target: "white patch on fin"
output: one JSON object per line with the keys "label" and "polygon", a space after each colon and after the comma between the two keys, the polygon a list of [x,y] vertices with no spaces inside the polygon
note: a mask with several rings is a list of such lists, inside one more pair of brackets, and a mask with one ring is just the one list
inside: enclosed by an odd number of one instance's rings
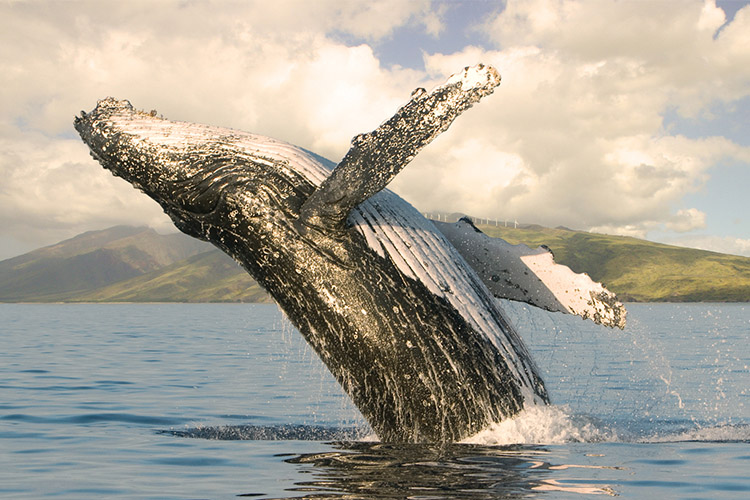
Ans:
{"label": "white patch on fin", "polygon": [[439,229],[477,273],[487,287],[496,297],[525,302],[547,310],[574,314],[607,326],[625,328],[626,311],[615,295],[585,274],[574,273],[569,267],[555,263],[551,251],[542,247],[532,249],[524,245],[512,245],[501,239],[488,237],[469,222],[462,220],[454,224],[435,223]]}

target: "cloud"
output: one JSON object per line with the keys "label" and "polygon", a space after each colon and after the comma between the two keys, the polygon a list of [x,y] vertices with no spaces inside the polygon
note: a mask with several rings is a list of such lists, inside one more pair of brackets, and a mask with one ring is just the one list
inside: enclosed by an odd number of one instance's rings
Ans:
{"label": "cloud", "polygon": [[726,254],[750,257],[750,239],[731,237],[701,235],[699,236],[687,236],[665,239],[663,243],[717,252]]}
{"label": "cloud", "polygon": [[158,206],[100,168],[88,155],[72,128],[73,116],[82,109],[91,110],[98,99],[108,96],[129,99],[138,109],[156,109],[167,118],[215,124],[248,130],[290,141],[337,160],[345,153],[354,134],[372,129],[409,97],[408,91],[422,75],[410,70],[382,68],[369,45],[348,46],[329,33],[345,33],[370,40],[385,36],[404,23],[420,24],[424,30],[440,30],[439,19],[419,20],[429,6],[427,1],[411,2],[321,2],[141,2],[5,3],[0,8],[0,126],[3,148],[0,158],[0,171],[5,179],[0,197],[1,236],[40,244],[84,230],[119,223],[165,225]]}
{"label": "cloud", "polygon": [[676,106],[681,113],[691,116],[702,111],[714,100],[733,101],[747,95],[750,34],[750,6],[739,10],[732,22],[717,33],[726,20],[723,12],[713,1],[697,2],[626,2],[590,0],[575,0],[559,1],[536,0],[530,1],[509,1],[506,9],[486,27],[488,35],[500,46],[533,46],[564,61],[593,79],[593,83],[611,95],[633,98],[638,93],[643,98],[655,91],[657,101]]}
{"label": "cloud", "polygon": [[[430,75],[444,74],[461,65],[483,61],[499,68],[504,80],[494,95],[468,113],[449,131],[450,141],[436,142],[395,183],[401,193],[429,211],[442,207],[487,216],[507,217],[554,226],[560,225],[640,236],[667,224],[672,230],[701,227],[696,212],[676,212],[684,195],[700,189],[708,178],[710,168],[723,158],[748,162],[750,150],[722,137],[692,138],[670,134],[662,125],[667,109],[687,115],[707,113],[716,100],[729,102],[750,95],[750,43],[750,6],[738,11],[734,21],[715,34],[725,21],[723,12],[710,2],[680,2],[678,10],[671,2],[539,1],[529,2],[508,1],[506,8],[485,25],[486,33],[497,47],[493,50],[470,46],[457,53],[426,55],[426,68]],[[480,187],[465,174],[483,169],[488,173]]]}
{"label": "cloud", "polygon": [[437,35],[448,21],[445,7],[424,1],[341,2],[337,0],[265,2],[174,2],[3,3],[0,9],[0,128],[4,150],[0,155],[0,172],[7,181],[0,190],[0,210],[4,215],[0,235],[50,243],[62,231],[74,232],[112,223],[165,224],[155,204],[96,166],[72,131],[72,117],[80,110],[93,108],[97,99],[110,95],[129,99],[138,109],[155,109],[167,118],[228,126],[288,140],[337,161],[346,152],[353,135],[374,129],[404,103],[414,87],[435,85],[462,67],[482,61],[499,67],[504,81],[494,94],[459,119],[396,178],[392,187],[421,209],[460,211],[480,216],[640,235],[669,225],[673,230],[700,226],[699,214],[680,210],[682,197],[701,188],[715,163],[726,158],[750,163],[750,151],[722,137],[690,138],[672,134],[662,126],[665,112],[699,118],[708,114],[716,101],[730,105],[750,93],[750,6],[739,10],[730,24],[713,2],[625,2],[593,0],[520,2],[512,0],[485,24],[486,46],[459,47],[453,53],[424,53],[425,71],[383,65],[371,47],[404,29]]}
{"label": "cloud", "polygon": [[[302,128],[313,129],[321,124],[308,122],[319,115],[310,94],[331,103],[336,91],[355,86],[373,91],[385,83],[393,88],[400,81],[385,77],[368,46],[350,47],[325,35],[335,28],[370,37],[386,34],[404,20],[395,18],[424,8],[424,2],[395,2],[391,9],[383,8],[391,3],[338,2],[324,1],[237,4],[200,2],[184,4],[160,2],[145,9],[146,3],[105,3],[114,13],[96,3],[73,4],[79,11],[67,4],[46,4],[44,13],[30,5],[17,5],[3,31],[5,51],[2,58],[3,114],[7,119],[22,121],[25,127],[52,135],[70,132],[71,113],[83,106],[93,106],[96,98],[111,95],[127,97],[140,107],[154,107],[168,115],[221,123],[232,126],[255,127],[259,123],[285,122],[293,135]],[[341,114],[352,99],[364,97],[354,90],[340,97],[345,104],[328,112]],[[372,92],[373,99],[389,98],[389,89],[382,93]],[[379,28],[367,30],[360,18],[366,18]],[[28,38],[29,31],[35,35],[34,43],[14,43]]]}
{"label": "cloud", "polygon": [[172,224],[157,205],[125,183],[93,165],[87,149],[79,140],[62,140],[50,141],[38,134],[25,134],[24,138],[0,139],[0,164],[3,174],[3,181],[0,185],[0,225],[5,236],[12,235],[14,240],[31,244],[51,238],[50,243],[93,228],[104,228],[120,224],[133,224],[148,225],[162,231],[168,230]]}
{"label": "cloud", "polygon": [[667,227],[672,230],[679,233],[685,233],[697,229],[705,228],[706,224],[706,214],[694,208],[688,209],[681,209],[667,222]]}

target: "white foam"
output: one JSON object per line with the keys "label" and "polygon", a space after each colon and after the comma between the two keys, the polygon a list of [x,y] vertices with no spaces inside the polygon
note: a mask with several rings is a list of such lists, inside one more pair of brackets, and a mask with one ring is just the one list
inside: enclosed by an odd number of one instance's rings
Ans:
{"label": "white foam", "polygon": [[573,413],[567,406],[529,406],[513,418],[492,424],[485,429],[461,442],[467,444],[476,444],[492,446],[523,444],[549,445],[584,442],[589,443],[614,442],[631,443],[724,442],[750,442],[750,424],[701,425],[688,429],[675,430],[670,422],[651,422],[652,430],[647,436],[641,431],[636,433],[626,428],[612,428],[601,421],[586,415]]}
{"label": "white foam", "polygon": [[493,423],[486,429],[462,441],[462,443],[489,445],[534,444],[542,444],[546,445],[576,442],[599,442],[616,440],[618,436],[613,432],[602,428],[591,419],[583,416],[573,414],[565,407],[549,405],[528,407],[516,416],[498,423]]}

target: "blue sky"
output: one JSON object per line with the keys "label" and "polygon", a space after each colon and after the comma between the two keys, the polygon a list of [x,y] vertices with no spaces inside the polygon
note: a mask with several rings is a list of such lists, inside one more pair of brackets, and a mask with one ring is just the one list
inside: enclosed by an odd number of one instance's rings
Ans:
{"label": "blue sky", "polygon": [[419,0],[227,2],[137,1],[7,2],[0,4],[0,208],[0,260],[83,232],[119,224],[149,225],[164,233],[174,228],[153,202],[98,167],[72,129],[72,116],[109,95],[130,100],[137,108],[158,110],[165,117],[232,127],[277,137],[338,161],[354,135],[373,129],[407,100],[413,88],[434,86],[463,67],[481,62],[496,66],[504,80],[494,94],[466,113],[396,178],[391,187],[419,209],[457,211],[480,216],[624,235],[750,256],[750,218],[745,197],[750,181],[750,11],[745,1],[660,0],[655,2],[602,0],[448,1]]}

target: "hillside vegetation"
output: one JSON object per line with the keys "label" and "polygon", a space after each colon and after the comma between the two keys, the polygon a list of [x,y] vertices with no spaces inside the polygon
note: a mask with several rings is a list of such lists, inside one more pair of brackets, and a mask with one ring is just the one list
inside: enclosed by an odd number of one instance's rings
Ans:
{"label": "hillside vegetation", "polygon": [[210,245],[179,233],[161,235],[149,228],[118,226],[105,230],[87,232],[65,241],[0,262],[0,302],[252,302],[269,300],[265,293],[233,260]]}
{"label": "hillside vegetation", "polygon": [[[149,228],[118,227],[85,233],[69,240],[0,262],[0,302],[267,302],[271,299],[250,276],[230,258],[210,245],[181,234],[160,235]],[[671,246],[630,238],[535,226],[515,228],[487,225],[478,225],[489,236],[500,237],[513,244],[523,243],[534,248],[543,244],[552,249],[556,261],[603,283],[623,301],[750,301],[750,258]]]}
{"label": "hillside vegetation", "polygon": [[212,250],[178,262],[162,269],[76,296],[74,300],[90,302],[273,302],[260,286],[233,260],[218,250]]}

